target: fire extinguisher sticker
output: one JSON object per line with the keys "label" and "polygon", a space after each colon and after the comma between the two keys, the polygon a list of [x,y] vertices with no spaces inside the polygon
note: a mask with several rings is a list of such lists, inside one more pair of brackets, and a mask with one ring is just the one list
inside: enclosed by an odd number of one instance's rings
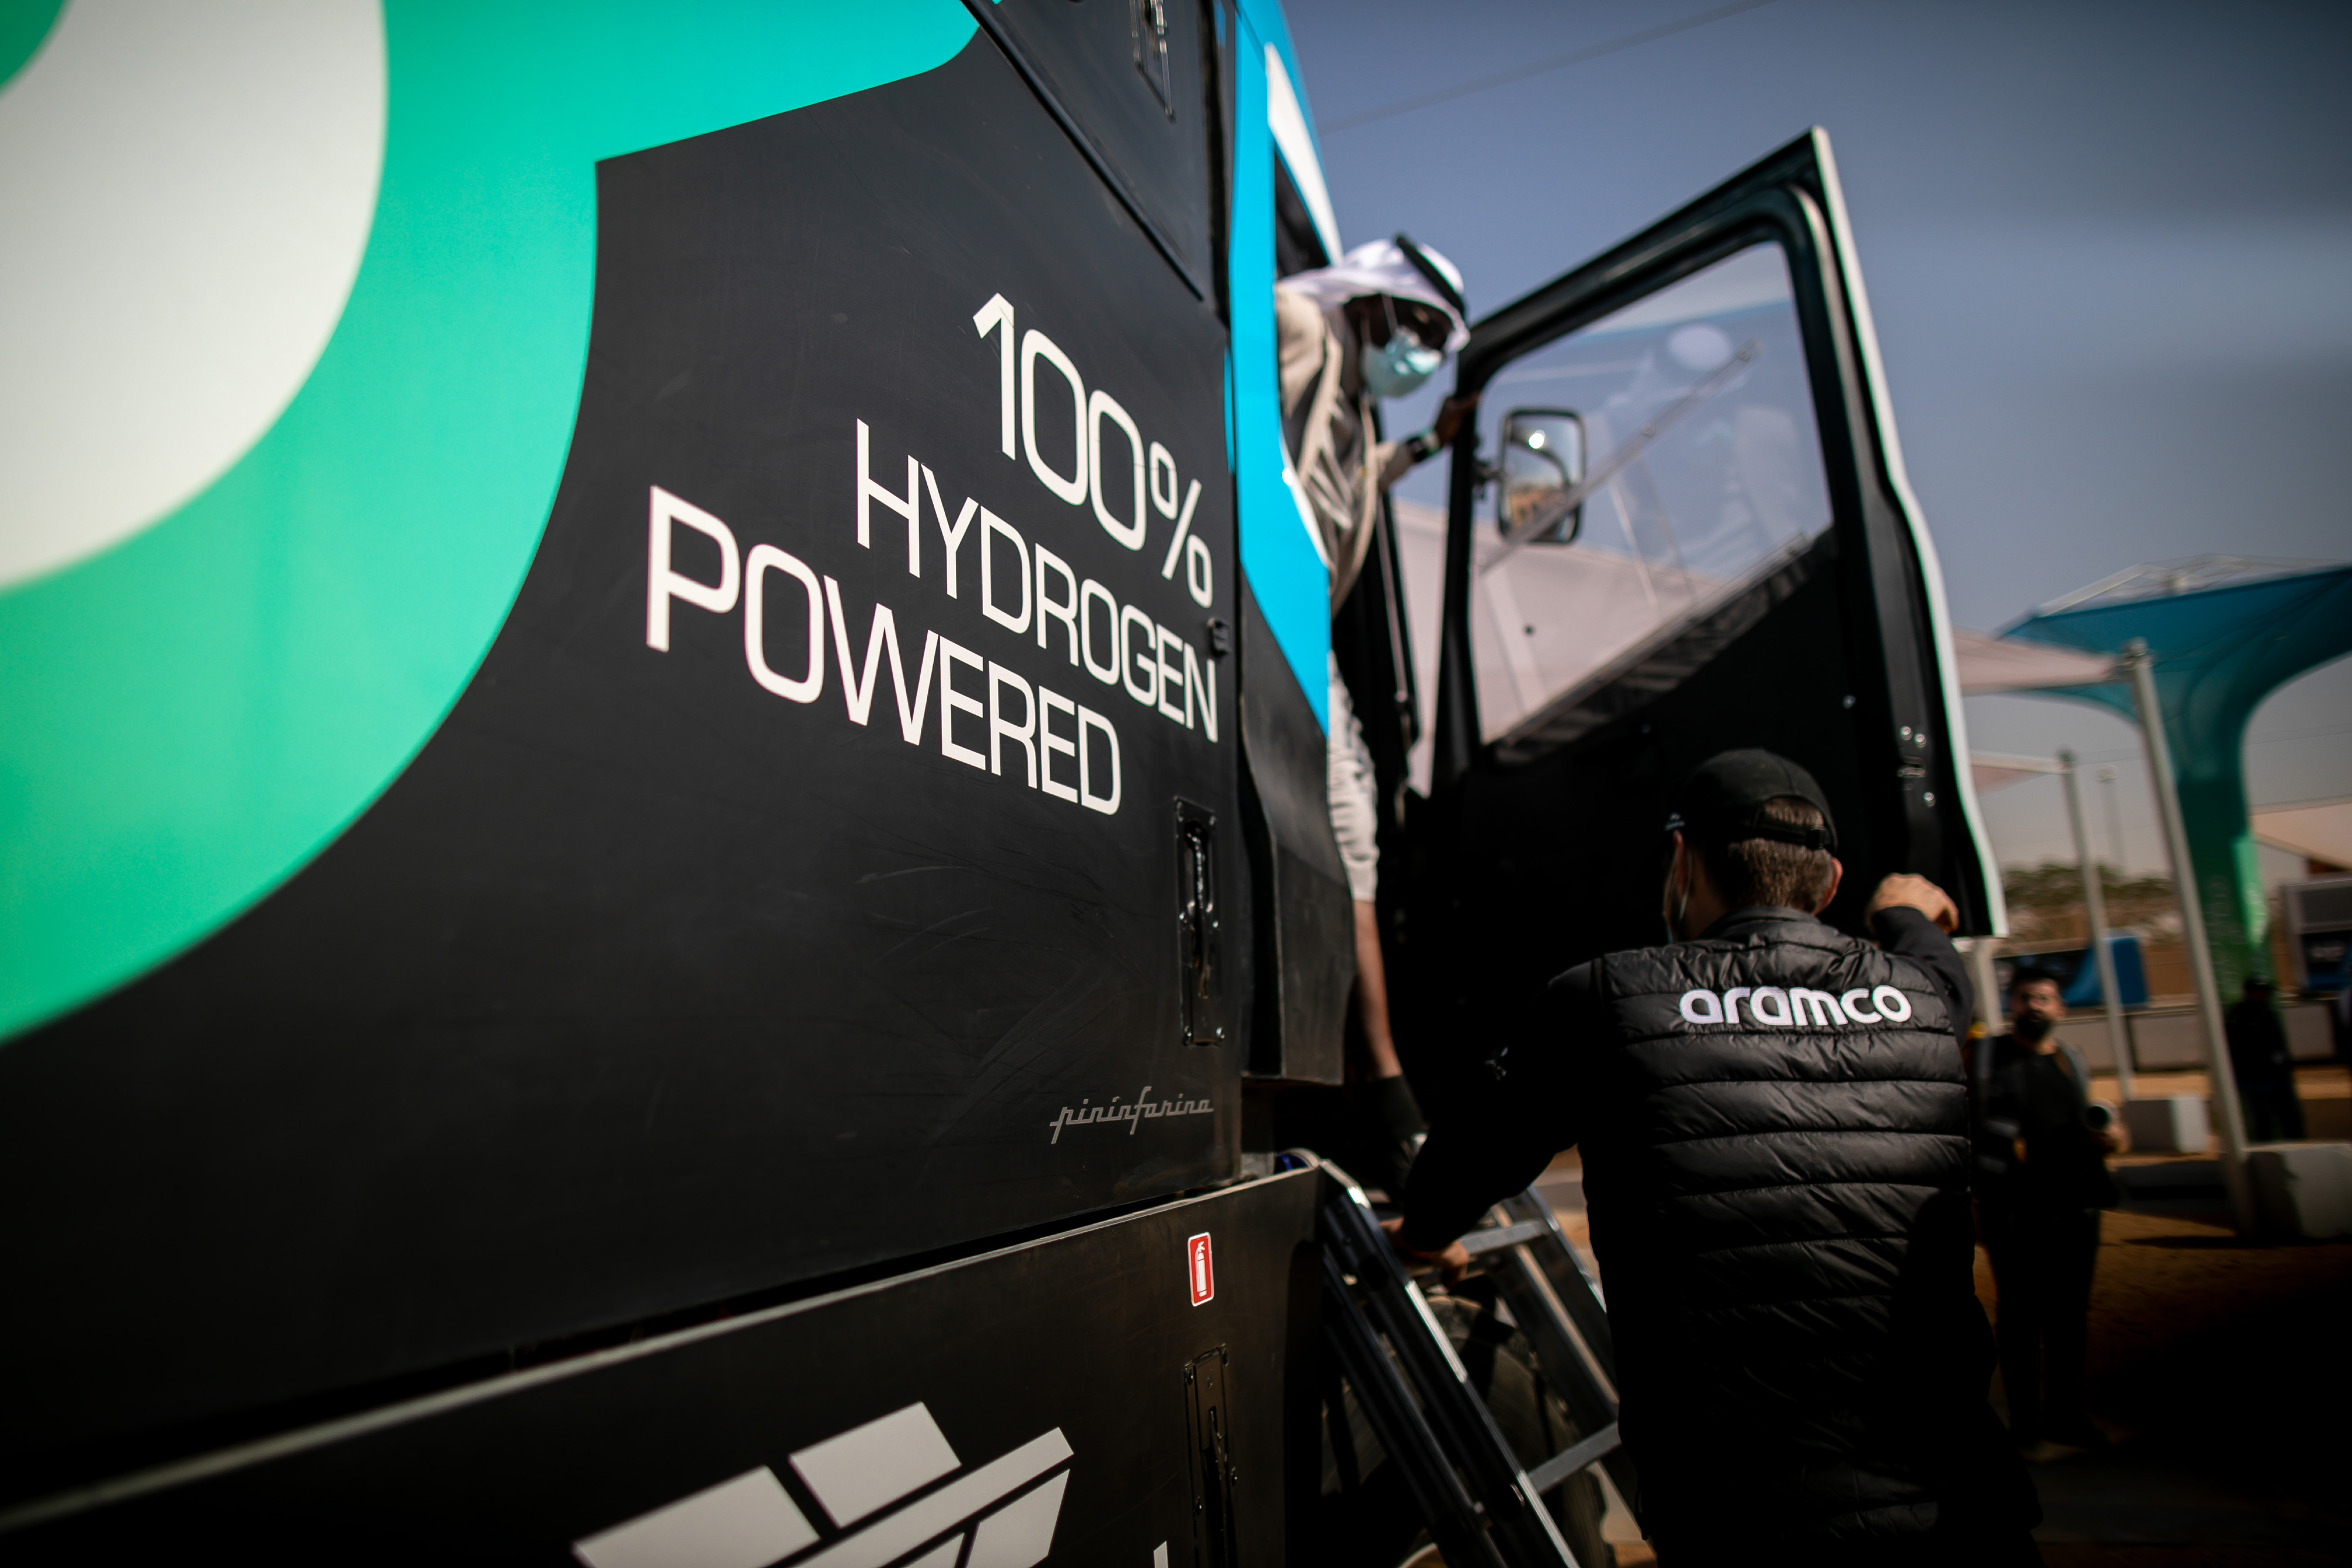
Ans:
{"label": "fire extinguisher sticker", "polygon": [[1196,1307],[1211,1301],[1214,1293],[1211,1237],[1207,1232],[1190,1237],[1188,1243],[1188,1272],[1192,1303]]}

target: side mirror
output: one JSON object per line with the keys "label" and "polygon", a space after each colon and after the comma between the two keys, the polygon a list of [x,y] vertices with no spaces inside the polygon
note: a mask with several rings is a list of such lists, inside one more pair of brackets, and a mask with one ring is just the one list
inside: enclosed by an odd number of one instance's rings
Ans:
{"label": "side mirror", "polygon": [[1498,516],[1506,538],[1531,542],[1566,544],[1574,539],[1580,526],[1581,505],[1565,505],[1585,476],[1585,438],[1580,416],[1570,411],[1524,409],[1509,412],[1502,423]]}

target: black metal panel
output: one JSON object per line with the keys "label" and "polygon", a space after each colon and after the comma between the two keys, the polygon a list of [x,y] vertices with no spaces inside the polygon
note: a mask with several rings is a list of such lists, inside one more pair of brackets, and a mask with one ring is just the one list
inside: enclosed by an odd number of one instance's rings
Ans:
{"label": "black metal panel", "polygon": [[1068,118],[1073,134],[1086,144],[1196,292],[1206,296],[1217,274],[1211,214],[1211,132],[1215,99],[1206,74],[1213,55],[1200,0],[968,0],[976,17],[1003,43],[1056,112]]}
{"label": "black metal panel", "polygon": [[1256,891],[1257,936],[1256,1009],[1246,1064],[1252,1077],[1334,1085],[1341,1081],[1343,1032],[1354,974],[1352,904],[1328,811],[1327,737],[1245,583],[1241,606],[1242,731],[1250,791],[1249,839]]}
{"label": "black metal panel", "polygon": [[[1234,660],[1212,657],[1208,622],[1235,616],[1231,477],[1224,465],[1222,325],[1170,272],[996,48],[982,38],[929,75],[602,165],[595,320],[573,448],[541,548],[509,620],[441,731],[341,840],[227,929],[162,969],[0,1053],[0,1212],[16,1288],[0,1304],[0,1451],[16,1458],[331,1391],[1205,1185],[1235,1169],[1238,1049],[1187,1047],[1178,1021],[1176,800],[1237,821]],[[826,627],[824,690],[806,705],[762,689],[746,650],[746,615],[672,601],[667,652],[650,645],[648,517],[656,486],[726,522],[768,607],[763,657],[789,677],[810,657],[801,585],[761,545],[837,582],[857,662],[877,602],[893,607],[910,686],[931,632],[1100,714],[1120,737],[1120,806],[1108,815],[1029,786],[1020,744],[1002,742],[999,772],[942,753],[940,691],[931,690],[919,746],[906,743],[887,660],[856,724]],[[1174,456],[1217,572],[1210,608],[1160,571],[1172,524],[1154,511],[1146,549],[1129,550],[1000,448],[1000,339],[975,331],[973,313],[999,293]],[[858,543],[859,422],[876,482],[903,490],[910,452],[933,473],[950,519],[968,496],[1171,636],[1216,699],[1216,737],[1077,668],[1057,625],[1050,648],[983,617],[981,548],[996,550],[996,601],[1013,604],[1013,546],[975,517],[950,599],[929,495],[919,496],[923,573],[908,577],[905,522],[877,501]],[[678,524],[676,570],[720,581],[719,545]],[[1068,472],[1069,402],[1038,419],[1050,462]],[[1223,888],[1247,888],[1239,834],[1218,834]],[[958,665],[958,689],[986,706],[988,672]],[[987,748],[985,721],[957,712],[961,745]]]}
{"label": "black metal panel", "polygon": [[[959,1531],[1003,1490],[970,1482],[975,1472],[1052,1433],[1041,1473],[1068,1478],[1051,1540],[1053,1562],[1138,1568],[1164,1542],[1171,1564],[1191,1564],[1197,1528],[1192,1432],[1202,1403],[1193,1369],[1213,1356],[1217,1432],[1225,1458],[1220,1534],[1237,1549],[1227,1561],[1276,1562],[1283,1552],[1283,1413],[1291,1341],[1314,1323],[1320,1279],[1296,1263],[1312,1247],[1318,1173],[1308,1169],[1017,1249],[442,1396],[113,1482],[113,1494],[45,1499],[0,1515],[11,1562],[205,1561],[228,1551],[242,1563],[570,1561],[571,1543],[764,1467],[777,1477],[793,1509],[823,1534],[793,1563],[891,1530],[897,1518],[962,1486],[932,1526],[908,1526],[909,1549]],[[905,1503],[836,1527],[792,1457],[814,1444],[920,1402],[961,1464]],[[1210,1237],[1212,1299],[1194,1306],[1187,1242]]]}

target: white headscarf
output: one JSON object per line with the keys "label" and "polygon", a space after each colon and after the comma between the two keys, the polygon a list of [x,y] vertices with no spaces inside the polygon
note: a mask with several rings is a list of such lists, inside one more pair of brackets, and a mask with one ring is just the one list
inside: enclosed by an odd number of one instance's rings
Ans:
{"label": "white headscarf", "polygon": [[1415,245],[1417,252],[1452,285],[1454,298],[1449,299],[1393,240],[1376,240],[1348,251],[1337,264],[1281,277],[1276,286],[1306,294],[1328,309],[1355,298],[1381,295],[1421,302],[1443,311],[1452,325],[1444,350],[1450,354],[1459,350],[1470,337],[1461,303],[1461,275],[1452,263],[1432,248]]}

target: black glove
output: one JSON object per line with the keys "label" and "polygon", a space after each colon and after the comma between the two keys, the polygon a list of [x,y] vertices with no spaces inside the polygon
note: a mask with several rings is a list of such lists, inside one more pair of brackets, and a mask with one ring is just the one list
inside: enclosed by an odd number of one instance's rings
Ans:
{"label": "black glove", "polygon": [[1406,1079],[1401,1075],[1372,1079],[1366,1085],[1369,1115],[1389,1139],[1409,1146],[1427,1131],[1426,1124]]}
{"label": "black glove", "polygon": [[1406,1080],[1402,1075],[1357,1081],[1348,1090],[1349,1142],[1355,1145],[1353,1174],[1366,1185],[1384,1190],[1392,1201],[1402,1201],[1412,1160],[1427,1127]]}

